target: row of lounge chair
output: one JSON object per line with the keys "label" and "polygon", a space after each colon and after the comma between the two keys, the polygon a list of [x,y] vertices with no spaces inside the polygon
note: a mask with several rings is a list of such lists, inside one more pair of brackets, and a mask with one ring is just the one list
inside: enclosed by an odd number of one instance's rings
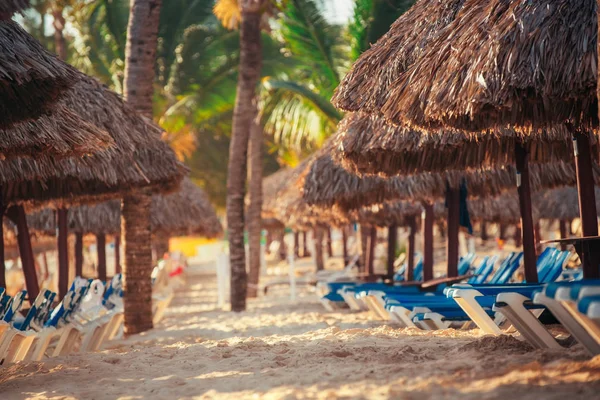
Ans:
{"label": "row of lounge chair", "polygon": [[[5,293],[5,289],[0,287],[0,361],[3,365],[21,361],[40,361],[46,356],[51,357],[60,356],[76,352],[98,351],[105,342],[121,335],[123,326],[122,275],[118,273],[106,284],[99,280],[76,278],[62,301],[53,307],[56,294],[46,289],[42,289],[25,314],[20,315],[27,293],[24,289],[12,297]],[[174,290],[181,282],[180,274],[170,274],[164,264],[155,268],[152,275],[153,283],[153,323],[158,323],[162,318],[174,295]]]}
{"label": "row of lounge chair", "polygon": [[320,282],[322,304],[329,310],[346,307],[356,310],[370,310],[375,317],[392,322],[404,327],[415,327],[430,330],[437,329],[478,327],[487,334],[498,335],[517,332],[536,348],[557,348],[562,346],[538,319],[544,311],[550,312],[591,354],[600,354],[600,280],[581,280],[581,270],[565,270],[564,266],[572,253],[547,247],[537,259],[539,283],[514,283],[514,276],[521,264],[523,253],[511,253],[495,267],[498,262],[498,256],[485,257],[474,267],[475,256],[471,253],[460,259],[459,274],[470,276],[466,281],[449,285],[444,282],[428,286],[397,282],[393,286],[382,283],[362,283],[350,281]]}

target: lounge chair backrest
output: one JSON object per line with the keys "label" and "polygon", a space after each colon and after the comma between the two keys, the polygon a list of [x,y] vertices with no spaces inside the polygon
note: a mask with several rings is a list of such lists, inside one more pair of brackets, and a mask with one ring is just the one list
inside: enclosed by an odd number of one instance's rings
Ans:
{"label": "lounge chair backrest", "polygon": [[103,301],[104,292],[105,286],[101,280],[96,279],[91,282],[86,294],[80,303],[78,308],[83,312],[84,312],[102,305]]}
{"label": "lounge chair backrest", "polygon": [[5,294],[0,299],[0,320],[2,320],[9,306],[11,299],[11,297],[10,296]]}
{"label": "lounge chair backrest", "polygon": [[51,296],[52,292],[46,289],[42,289],[34,301],[25,318],[20,324],[13,324],[16,328],[22,331],[25,331],[29,329],[30,325],[39,312],[47,303],[50,297],[55,298]]}
{"label": "lounge chair backrest", "polygon": [[19,292],[11,299],[10,298],[6,308],[6,310],[2,319],[4,322],[11,323],[15,315],[19,312],[23,305],[28,291],[24,290]]}
{"label": "lounge chair backrest", "polygon": [[494,257],[485,256],[480,266],[474,273],[475,275],[469,279],[467,283],[474,284],[481,284],[485,282],[493,270],[494,266],[498,259],[498,256],[492,256]]}
{"label": "lounge chair backrest", "polygon": [[564,265],[566,261],[572,254],[568,251],[558,251],[551,265],[545,269],[544,274],[538,277],[540,283],[548,283],[553,282],[560,277],[562,273]]}
{"label": "lounge chair backrest", "polygon": [[415,266],[413,272],[413,277],[415,281],[422,281],[423,279],[423,260],[424,259],[420,258],[418,263]]}
{"label": "lounge chair backrest", "polygon": [[[31,321],[30,326],[37,330],[42,328],[50,315],[50,311],[57,293],[52,292],[48,292],[46,299],[43,303],[38,309],[36,314]],[[72,292],[67,292],[66,296],[70,296]]]}
{"label": "lounge chair backrest", "polygon": [[466,275],[468,272],[475,257],[475,254],[471,253],[468,253],[468,254],[461,258],[459,262],[458,269],[458,275]]}
{"label": "lounge chair backrest", "polygon": [[505,267],[501,272],[494,275],[493,280],[489,283],[496,284],[505,284],[509,282],[520,265],[523,257],[523,253],[518,253],[511,257]]}
{"label": "lounge chair backrest", "polygon": [[541,282],[548,272],[548,270],[553,268],[560,252],[556,248],[547,247],[538,257],[537,263],[538,279]]}
{"label": "lounge chair backrest", "polygon": [[394,277],[394,281],[399,282],[400,282],[404,281],[407,265],[407,263],[405,263],[400,266],[400,268],[395,272]]}

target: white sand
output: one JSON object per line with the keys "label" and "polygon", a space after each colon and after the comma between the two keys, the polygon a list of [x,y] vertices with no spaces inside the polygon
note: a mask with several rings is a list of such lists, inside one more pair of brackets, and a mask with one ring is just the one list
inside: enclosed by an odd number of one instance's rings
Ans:
{"label": "white sand", "polygon": [[110,344],[110,349],[94,354],[71,355],[41,362],[0,367],[0,399],[126,399],[255,398],[278,399],[314,398],[416,398],[504,399],[529,398],[559,399],[594,398],[600,391],[600,356],[590,360],[579,345],[559,351],[534,350],[514,337],[483,337],[478,330],[466,332],[453,330],[430,332],[408,329],[398,329],[370,319],[366,313],[326,313],[313,295],[302,289],[297,304],[290,304],[285,287],[251,303],[247,312],[236,314],[215,309],[215,275],[197,272],[189,276],[187,288],[179,291],[165,318],[157,328],[146,334]]}

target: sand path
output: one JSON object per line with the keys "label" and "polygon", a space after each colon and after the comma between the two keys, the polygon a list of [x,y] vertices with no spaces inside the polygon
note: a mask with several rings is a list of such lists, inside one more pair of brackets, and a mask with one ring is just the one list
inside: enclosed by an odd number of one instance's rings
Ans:
{"label": "sand path", "polygon": [[533,350],[526,344],[512,337],[483,337],[478,330],[466,332],[451,330],[432,332],[395,328],[370,319],[366,313],[326,313],[312,294],[302,290],[296,303],[291,303],[284,288],[250,303],[249,311],[237,314],[216,310],[214,303],[216,296],[215,276],[203,270],[190,271],[187,287],[179,291],[165,318],[156,329],[146,334],[111,343],[108,349],[98,353],[75,355],[33,363],[0,367],[0,399],[128,399],[255,398],[278,399],[314,398],[416,398],[504,399],[531,398],[557,399],[594,398],[600,391],[600,357],[590,359],[579,346],[559,351]]}

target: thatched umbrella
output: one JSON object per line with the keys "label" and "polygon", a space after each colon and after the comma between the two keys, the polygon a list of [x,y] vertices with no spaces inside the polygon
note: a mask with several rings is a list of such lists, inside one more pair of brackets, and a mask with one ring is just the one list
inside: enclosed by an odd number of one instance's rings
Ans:
{"label": "thatched umbrella", "polygon": [[69,157],[55,158],[48,154],[36,158],[28,157],[11,158],[0,161],[0,175],[1,199],[3,204],[13,204],[7,215],[20,224],[19,231],[23,237],[25,271],[30,282],[31,293],[35,296],[35,276],[32,272],[32,256],[29,252],[25,214],[22,204],[39,205],[51,202],[60,209],[57,215],[60,222],[59,248],[61,270],[60,293],[66,292],[68,276],[66,205],[86,201],[98,201],[104,199],[121,197],[123,193],[137,187],[147,187],[153,190],[171,190],[175,188],[187,170],[176,158],[169,146],[160,140],[162,130],[151,122],[138,115],[114,93],[105,88],[92,78],[81,76],[79,80],[57,104],[79,117],[93,123],[97,128],[108,132],[115,146],[86,157]]}
{"label": "thatched umbrella", "polygon": [[[152,197],[151,216],[151,223],[153,235],[166,235],[167,237],[197,235],[213,238],[222,234],[222,226],[205,192],[194,184],[188,179],[184,179],[179,190],[166,194],[157,194]],[[74,233],[80,238],[87,234],[95,234],[99,242],[105,243],[105,235],[114,235],[119,238],[121,227],[121,203],[118,199],[90,205],[73,206],[69,211],[68,218],[68,229]],[[28,216],[28,221],[33,230],[49,235],[55,235],[57,227],[54,211],[50,209],[46,209]],[[105,259],[103,246],[98,245],[99,259]],[[105,276],[106,270],[105,265],[99,265],[99,272]],[[76,272],[81,275],[81,265],[76,265]],[[115,256],[119,257],[119,251],[115,251]],[[163,254],[157,250],[157,254]],[[118,260],[116,266],[120,265]]]}
{"label": "thatched umbrella", "polygon": [[[429,42],[426,50],[388,89],[387,97],[381,104],[381,112],[390,120],[397,123],[410,123],[425,127],[450,126],[472,130],[509,126],[520,129],[524,138],[536,138],[541,131],[563,124],[575,142],[580,209],[584,236],[598,236],[597,213],[592,173],[592,144],[597,140],[591,132],[598,127],[597,74],[597,4],[594,0],[525,2],[496,0],[491,2],[468,0],[452,22],[435,38]],[[600,277],[599,260],[584,260],[585,277]],[[526,148],[516,150],[526,162]]]}
{"label": "thatched umbrella", "polygon": [[23,155],[36,155],[41,154],[58,156],[91,154],[110,144],[110,137],[104,132],[90,127],[67,108],[56,103],[82,76],[77,70],[61,61],[47,50],[13,21],[0,21],[0,157],[4,158]]}
{"label": "thatched umbrella", "polygon": [[[364,111],[382,115],[397,124],[416,123],[428,129],[428,136],[445,132],[437,130],[446,123],[459,128],[474,130],[485,128],[503,129],[519,120],[522,109],[533,98],[544,100],[549,110],[555,110],[549,81],[562,80],[562,75],[554,72],[563,67],[559,57],[544,57],[540,62],[553,66],[554,70],[539,68],[540,63],[530,61],[529,50],[537,47],[530,42],[540,40],[545,49],[561,46],[549,46],[545,41],[547,37],[535,29],[529,30],[532,24],[538,28],[552,18],[543,18],[540,13],[529,21],[526,28],[531,34],[521,36],[516,26],[523,23],[523,12],[515,19],[511,9],[516,8],[528,8],[521,2],[485,2],[468,0],[453,4],[452,13],[444,13],[447,7],[439,2],[419,2],[404,16],[399,19],[387,35],[362,56],[338,90],[334,99],[338,106],[351,111]],[[571,134],[568,129],[554,127],[548,124],[531,124],[535,129],[514,131],[514,158],[522,178],[519,188],[526,255],[526,273],[528,281],[535,281],[535,258],[529,182],[528,151],[530,146],[545,142],[550,139],[556,142],[567,141]],[[482,111],[476,121],[456,114],[454,109],[440,107],[438,111],[443,120],[436,124],[424,123],[414,116],[414,110],[420,107],[430,110],[434,101],[463,103],[467,109]],[[437,30],[431,29],[419,40],[414,40],[409,23],[417,20],[437,22]],[[482,95],[474,100],[502,103],[507,111],[503,112],[491,107],[473,104],[470,90],[477,91],[477,84]],[[536,88],[519,86],[524,81],[514,77],[520,73],[527,75],[529,66],[542,74],[528,76],[540,84]],[[502,10],[507,11],[501,24],[507,34],[503,37],[488,35],[489,26],[497,23]],[[402,103],[403,91],[422,91],[408,103]],[[549,43],[559,43],[566,38],[579,37],[574,33],[567,35],[562,30],[559,37]],[[541,116],[535,111],[542,106],[542,101],[531,107],[522,114]],[[571,111],[584,110],[573,103],[566,99],[562,105]],[[446,74],[449,79],[443,85],[436,85],[435,78]],[[542,99],[535,91],[543,86],[548,96]],[[508,61],[510,65],[507,75],[497,71],[505,66]],[[508,43],[500,57],[495,50]],[[514,51],[515,39],[520,44],[529,43]],[[544,8],[547,2],[537,2],[534,7]],[[557,11],[555,20],[563,21],[562,13]],[[584,76],[588,76],[584,67],[576,70]],[[548,79],[538,79],[547,72],[552,76]],[[491,138],[499,137],[497,131],[490,131]],[[521,97],[520,103],[511,103],[512,99]],[[461,84],[465,82],[473,82],[472,88]],[[504,118],[500,124],[489,121]],[[590,57],[583,57],[582,65],[588,61]],[[431,54],[427,63],[422,62]],[[461,31],[455,28],[461,24]],[[531,89],[532,93],[522,91]],[[489,43],[480,44],[489,39]],[[523,126],[512,126],[519,129]]]}

